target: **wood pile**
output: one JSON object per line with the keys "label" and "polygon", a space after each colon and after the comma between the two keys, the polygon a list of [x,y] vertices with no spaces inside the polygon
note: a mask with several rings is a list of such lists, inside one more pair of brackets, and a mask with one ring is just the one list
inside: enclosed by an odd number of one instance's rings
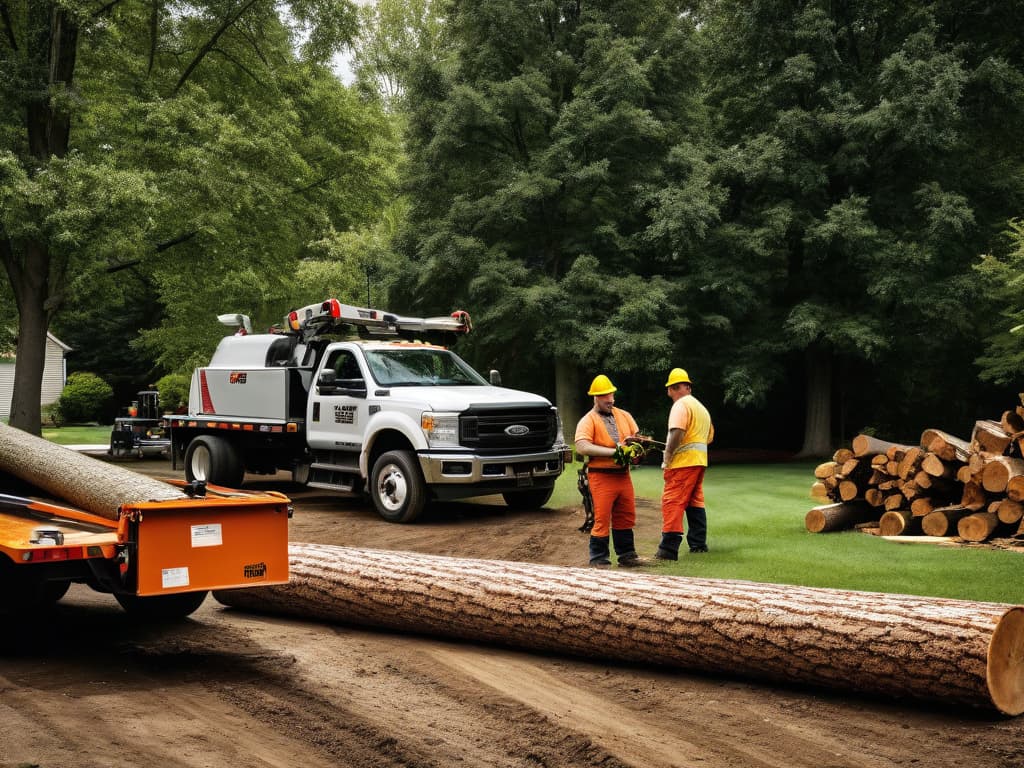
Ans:
{"label": "wood pile", "polygon": [[968,542],[982,542],[997,537],[1024,537],[1024,392],[1019,406],[1003,413],[999,420],[977,420],[968,441],[936,429],[925,429],[917,445],[903,445],[860,434],[850,446],[836,450],[833,459],[817,466],[811,496],[827,503],[811,509],[804,518],[807,530],[815,533],[869,527],[886,536],[958,537]]}

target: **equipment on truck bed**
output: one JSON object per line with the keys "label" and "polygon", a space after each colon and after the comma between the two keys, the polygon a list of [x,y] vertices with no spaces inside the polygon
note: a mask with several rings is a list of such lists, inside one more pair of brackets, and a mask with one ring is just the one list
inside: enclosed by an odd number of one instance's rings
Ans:
{"label": "equipment on truck bed", "polygon": [[168,452],[171,443],[166,420],[160,415],[159,394],[155,389],[137,392],[137,398],[128,409],[127,416],[116,417],[112,429],[108,454],[114,457],[134,455],[140,457]]}

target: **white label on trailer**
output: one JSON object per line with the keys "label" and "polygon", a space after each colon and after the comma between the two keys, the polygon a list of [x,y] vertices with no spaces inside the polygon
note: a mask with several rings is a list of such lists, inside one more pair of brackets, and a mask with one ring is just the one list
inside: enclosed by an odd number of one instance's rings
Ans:
{"label": "white label on trailer", "polygon": [[162,569],[162,586],[164,589],[178,587],[189,586],[189,572],[188,567],[180,567],[178,568],[170,568]]}
{"label": "white label on trailer", "polygon": [[200,547],[219,546],[223,544],[222,535],[222,524],[204,524],[191,526],[191,543],[193,548]]}

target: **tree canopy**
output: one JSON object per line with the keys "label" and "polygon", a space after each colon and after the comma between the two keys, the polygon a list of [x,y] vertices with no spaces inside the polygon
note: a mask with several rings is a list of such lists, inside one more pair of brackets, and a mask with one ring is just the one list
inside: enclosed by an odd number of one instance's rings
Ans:
{"label": "tree canopy", "polygon": [[38,431],[38,387],[45,331],[74,295],[76,308],[102,302],[111,313],[156,297],[158,304],[140,342],[166,371],[184,364],[218,335],[211,323],[196,320],[243,306],[259,317],[283,315],[312,270],[318,290],[357,283],[337,259],[340,235],[373,222],[391,195],[394,137],[384,113],[345,88],[326,66],[331,54],[355,34],[356,14],[352,3],[321,0],[212,0],[200,2],[128,1],[5,2],[0,39],[0,61],[7,76],[0,80],[0,216],[0,257],[6,268],[19,315],[18,369],[11,423]]}

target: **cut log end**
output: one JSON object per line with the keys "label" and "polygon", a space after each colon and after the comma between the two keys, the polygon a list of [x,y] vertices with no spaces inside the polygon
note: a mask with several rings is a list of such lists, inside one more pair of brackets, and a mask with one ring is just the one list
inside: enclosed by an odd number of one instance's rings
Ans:
{"label": "cut log end", "polygon": [[1001,617],[990,641],[987,665],[987,678],[989,690],[994,706],[1005,715],[1016,716],[1024,713],[1024,607],[1017,606],[1011,609]]}

